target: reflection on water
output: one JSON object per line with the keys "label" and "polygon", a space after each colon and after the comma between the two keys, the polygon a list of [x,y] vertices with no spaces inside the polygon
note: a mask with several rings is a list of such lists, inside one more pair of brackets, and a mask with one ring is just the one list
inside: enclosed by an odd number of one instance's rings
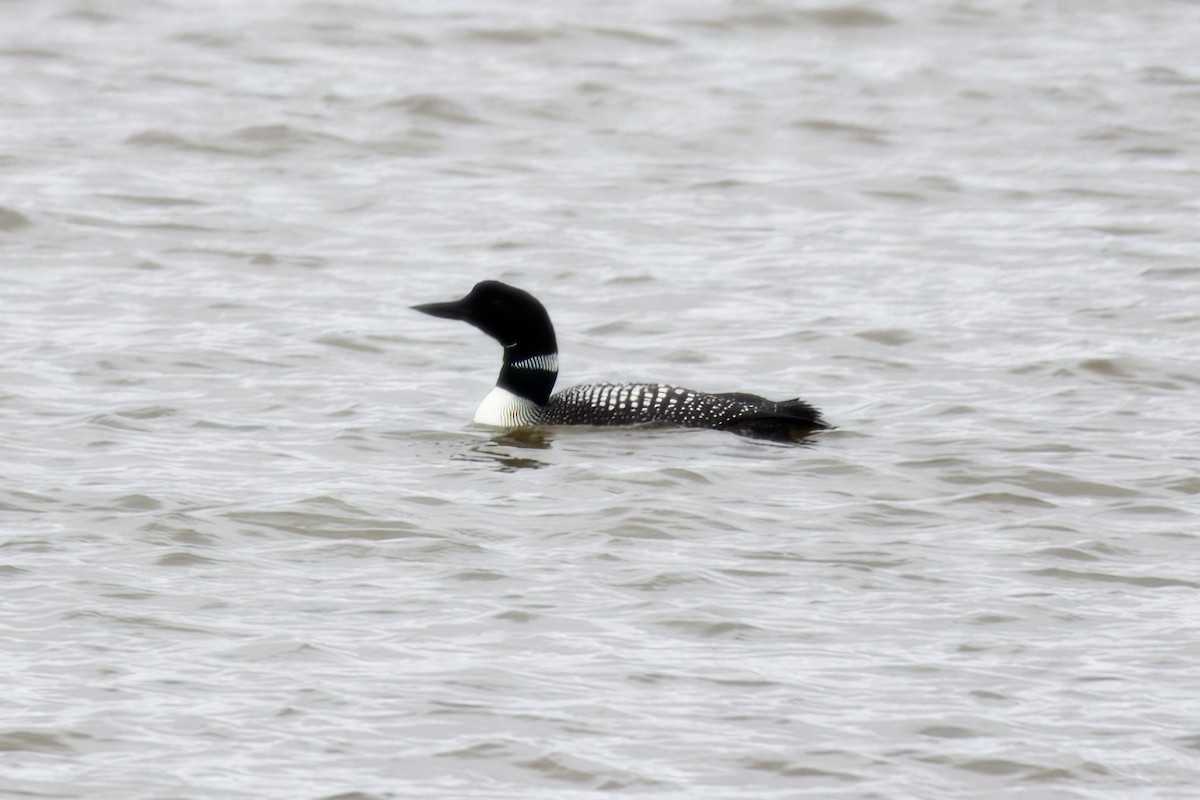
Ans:
{"label": "reflection on water", "polygon": [[501,471],[513,471],[523,469],[538,469],[548,465],[534,458],[514,455],[509,449],[526,450],[549,450],[554,440],[553,430],[545,428],[508,429],[491,437],[488,441],[470,445],[465,453],[460,452],[452,457],[458,460],[495,463]]}
{"label": "reflection on water", "polygon": [[492,437],[491,441],[496,445],[509,446],[524,449],[549,449],[555,438],[555,429],[544,428],[515,428],[498,433]]}

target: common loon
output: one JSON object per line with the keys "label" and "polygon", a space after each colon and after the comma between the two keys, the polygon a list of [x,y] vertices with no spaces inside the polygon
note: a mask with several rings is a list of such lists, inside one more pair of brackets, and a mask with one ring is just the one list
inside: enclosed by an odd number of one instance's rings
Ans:
{"label": "common loon", "polygon": [[457,301],[416,305],[411,308],[436,317],[466,321],[496,339],[503,347],[503,364],[495,387],[477,409],[473,422],[498,427],[573,425],[607,426],[664,423],[686,427],[721,429],[756,438],[796,440],[813,431],[829,428],[817,409],[798,399],[773,402],[753,394],[735,393],[712,394],[657,384],[604,384],[578,385],[551,395],[559,369],[555,332],[544,306],[528,292],[492,279],[477,283],[468,295]]}

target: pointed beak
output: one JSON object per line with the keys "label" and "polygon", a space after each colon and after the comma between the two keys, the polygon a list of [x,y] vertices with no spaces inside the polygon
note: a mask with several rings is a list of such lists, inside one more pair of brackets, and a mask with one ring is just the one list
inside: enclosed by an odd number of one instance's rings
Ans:
{"label": "pointed beak", "polygon": [[468,310],[464,300],[458,301],[415,305],[410,308],[435,317],[459,320],[467,320]]}

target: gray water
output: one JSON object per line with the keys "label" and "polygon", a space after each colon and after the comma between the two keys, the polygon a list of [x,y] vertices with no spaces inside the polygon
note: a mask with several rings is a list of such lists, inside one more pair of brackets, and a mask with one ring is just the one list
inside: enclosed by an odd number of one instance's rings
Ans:
{"label": "gray water", "polygon": [[[5,2],[0,30],[0,668],[0,796],[16,798],[653,798],[1181,798],[1200,785],[1200,366],[1200,5],[1189,2],[610,2],[44,2]],[[473,328],[409,312],[410,304],[455,299],[481,278],[501,278],[538,294],[558,325],[564,385],[595,380],[648,381],[810,400],[839,428],[806,447],[782,447],[712,431],[577,429],[507,436],[469,422],[498,369],[499,347]]]}

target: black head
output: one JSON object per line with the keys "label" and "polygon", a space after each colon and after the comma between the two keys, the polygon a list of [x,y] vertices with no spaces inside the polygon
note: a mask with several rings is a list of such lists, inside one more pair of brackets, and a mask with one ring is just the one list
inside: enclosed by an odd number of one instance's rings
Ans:
{"label": "black head", "polygon": [[500,342],[505,349],[505,359],[514,361],[531,356],[556,353],[557,349],[554,331],[547,312],[541,303],[529,293],[498,281],[488,280],[477,283],[468,295],[457,301],[416,305],[413,309],[437,317],[467,321]]}

